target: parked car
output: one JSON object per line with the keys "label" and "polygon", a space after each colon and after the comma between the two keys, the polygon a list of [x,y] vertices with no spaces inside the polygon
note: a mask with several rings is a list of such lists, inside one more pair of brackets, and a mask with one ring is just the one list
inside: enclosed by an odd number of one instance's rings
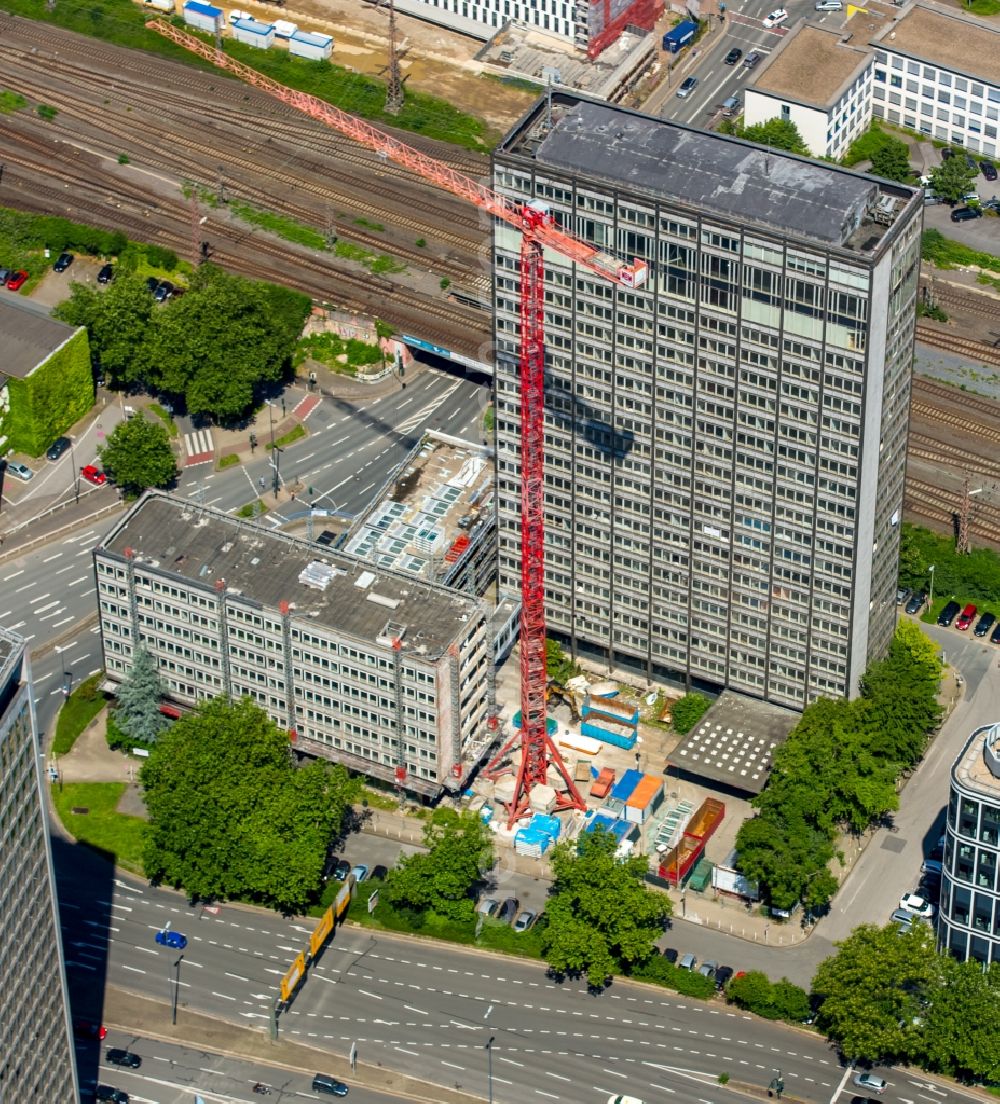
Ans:
{"label": "parked car", "polygon": [[339,881],[345,881],[351,870],[351,864],[345,859],[331,854],[327,859],[324,869],[323,877],[325,881],[332,877]]}
{"label": "parked car", "polygon": [[697,77],[689,76],[680,85],[676,93],[677,98],[686,98],[692,93],[698,82]]}
{"label": "parked car", "polygon": [[163,303],[170,298],[174,291],[174,285],[169,281],[164,280],[159,282],[153,293],[154,300],[159,303]]}
{"label": "parked car", "polygon": [[491,918],[495,917],[500,907],[500,903],[497,899],[491,898],[485,898],[480,901],[476,908],[476,912],[483,917]]}
{"label": "parked car", "polygon": [[21,480],[26,482],[33,478],[34,472],[26,465],[17,461],[8,461],[6,470]]}
{"label": "parked car", "polygon": [[982,159],[979,163],[979,168],[982,174],[987,181],[992,182],[997,180],[998,174],[996,169],[992,162]]}
{"label": "parked car", "polygon": [[513,924],[513,931],[520,933],[529,930],[533,925],[537,918],[536,913],[529,910],[522,910],[517,916]]}
{"label": "parked car", "polygon": [[722,990],[734,974],[733,968],[725,965],[720,965],[715,972],[715,984],[717,989]]}
{"label": "parked car", "polygon": [[183,950],[187,945],[187,938],[182,933],[168,929],[156,931],[155,942],[160,945],[173,949]]}
{"label": "parked car", "polygon": [[900,909],[904,910],[925,919],[930,919],[934,916],[935,908],[931,903],[924,898],[914,893],[904,893],[900,899],[899,904]]}
{"label": "parked car", "polygon": [[907,587],[898,587],[896,595],[896,604],[901,605],[908,601],[908,600],[912,594],[911,588]]}
{"label": "parked car", "polygon": [[743,50],[737,47],[734,47],[728,51],[724,58],[724,63],[727,65],[734,66],[743,58]]}
{"label": "parked car", "polygon": [[824,12],[829,11],[839,11],[843,9],[843,4],[842,0],[816,0],[814,7],[816,11]]}
{"label": "parked car", "polygon": [[114,266],[109,263],[102,266],[97,275],[97,282],[102,285],[110,283],[114,277]]}
{"label": "parked car", "polygon": [[938,618],[937,625],[944,627],[949,627],[961,610],[960,603],[953,601],[949,601],[942,610]]}
{"label": "parked car", "polygon": [[517,898],[509,897],[504,899],[496,915],[496,919],[506,923],[512,923],[514,920],[519,910],[519,902]]}
{"label": "parked car", "polygon": [[921,869],[921,874],[928,876],[934,876],[940,879],[943,871],[943,867],[941,861],[930,859],[926,859],[922,862]]}
{"label": "parked car", "polygon": [[53,266],[53,271],[59,273],[63,272],[71,266],[74,260],[74,255],[68,252],[61,252]]}
{"label": "parked car", "polygon": [[9,290],[18,291],[29,278],[29,273],[23,268],[12,273],[6,281],[6,285]]}
{"label": "parked car", "polygon": [[761,60],[762,56],[760,52],[752,50],[744,57],[743,64],[747,70],[751,70],[757,66]]}
{"label": "parked car", "polygon": [[994,644],[1000,644],[1000,623],[994,629],[990,637],[990,642]]}
{"label": "parked car", "polygon": [[372,869],[370,876],[372,880],[384,881],[388,874],[388,870],[386,866],[382,864],[377,864]]}
{"label": "parked car", "polygon": [[915,917],[913,913],[901,908],[896,908],[891,915],[890,920],[908,929],[912,924]]}
{"label": "parked car", "polygon": [[161,281],[156,277],[151,276],[146,278],[146,286],[150,293],[155,293]]}
{"label": "parked car", "polygon": [[69,438],[64,436],[60,436],[50,445],[46,453],[47,460],[56,461],[70,448],[71,443]]}
{"label": "parked car", "polygon": [[977,613],[977,606],[972,603],[968,603],[964,608],[958,618],[955,626],[958,631],[965,631],[969,628]]}
{"label": "parked car", "polygon": [[142,1060],[140,1056],[126,1049],[116,1048],[109,1048],[106,1053],[106,1060],[113,1065],[135,1069],[139,1068],[142,1064]]}
{"label": "parked car", "polygon": [[366,880],[369,874],[369,868],[363,864],[359,864],[354,866],[350,869],[349,873],[354,875],[356,883],[360,883]]}
{"label": "parked car", "polygon": [[920,612],[927,600],[927,593],[924,591],[920,591],[913,594],[905,606],[905,612],[908,614],[915,614]]}
{"label": "parked car", "polygon": [[669,947],[665,947],[662,952],[663,957],[671,964],[676,964],[678,957],[678,952],[675,948]]}
{"label": "parked car", "polygon": [[950,147],[944,147],[941,152],[941,157],[942,161],[946,161],[952,157],[955,151]]}
{"label": "parked car", "polygon": [[856,1073],[853,1079],[853,1084],[858,1087],[880,1095],[884,1093],[887,1087],[887,1083],[882,1079],[866,1071]]}
{"label": "parked car", "polygon": [[713,960],[705,960],[696,972],[708,978],[714,978],[714,976],[718,967],[718,963]]}
{"label": "parked car", "polygon": [[0,285],[6,285],[7,281],[12,274],[13,270],[6,267],[0,266]]}
{"label": "parked car", "polygon": [[125,1091],[98,1083],[95,1090],[95,1100],[102,1102],[111,1102],[111,1104],[129,1104],[129,1096]]}
{"label": "parked car", "polygon": [[972,207],[963,207],[952,211],[950,217],[952,222],[956,223],[971,220],[982,217],[982,212],[978,208]]}
{"label": "parked car", "polygon": [[107,1030],[104,1026],[97,1022],[80,1019],[74,1019],[73,1024],[74,1034],[81,1039],[102,1041],[106,1038]]}
{"label": "parked car", "polygon": [[982,614],[975,628],[974,633],[976,637],[984,637],[989,633],[996,621],[996,616],[989,612]]}
{"label": "parked car", "polygon": [[977,161],[968,153],[964,153],[963,156],[967,167],[974,172],[978,172],[979,168]]}
{"label": "parked car", "polygon": [[105,473],[99,469],[93,463],[80,468],[80,475],[86,481],[96,486],[101,486],[107,484],[107,477]]}
{"label": "parked car", "polygon": [[697,965],[697,959],[695,955],[691,954],[684,954],[676,964],[679,969],[684,969],[693,971]]}

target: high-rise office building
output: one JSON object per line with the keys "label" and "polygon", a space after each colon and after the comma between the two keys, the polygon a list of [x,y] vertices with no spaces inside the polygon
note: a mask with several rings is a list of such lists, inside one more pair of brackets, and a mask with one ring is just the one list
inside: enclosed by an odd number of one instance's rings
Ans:
{"label": "high-rise office building", "polygon": [[[664,682],[734,690],[799,709],[818,696],[854,694],[868,661],[883,654],[892,636],[921,230],[920,194],[907,187],[559,92],[530,111],[497,147],[494,186],[514,199],[546,204],[559,224],[607,252],[648,262],[650,277],[641,289],[620,288],[554,254],[546,253],[546,603],[549,631],[580,656]],[[519,235],[500,224],[495,229],[495,302],[500,586],[518,586],[520,555],[518,360]]]}
{"label": "high-rise office building", "polygon": [[943,874],[938,927],[939,945],[961,960],[972,958],[986,964],[1000,961],[1000,891],[997,880],[1000,869],[1000,722],[974,731],[952,768],[949,806],[944,848]]}
{"label": "high-rise office building", "polygon": [[0,1025],[0,1099],[68,1102],[78,1099],[74,1056],[50,846],[31,688],[30,663],[23,640],[0,628],[0,892]]}

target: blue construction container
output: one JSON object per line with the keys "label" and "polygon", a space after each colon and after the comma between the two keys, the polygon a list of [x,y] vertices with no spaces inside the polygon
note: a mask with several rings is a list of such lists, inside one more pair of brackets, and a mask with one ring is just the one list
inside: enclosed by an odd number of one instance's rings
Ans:
{"label": "blue construction container", "polygon": [[580,730],[582,734],[606,743],[629,750],[635,745],[637,737],[637,729],[622,725],[618,725],[608,720],[606,728],[604,723],[598,723],[598,718],[593,717],[582,722]]}
{"label": "blue construction container", "polygon": [[539,814],[535,814],[529,826],[530,829],[544,834],[554,841],[558,840],[561,830],[562,825],[558,817],[551,815]]}
{"label": "blue construction container", "polygon": [[634,769],[630,769],[625,771],[612,789],[611,794],[612,797],[626,803],[638,784],[642,780],[643,774],[639,771]]}
{"label": "blue construction container", "polygon": [[662,44],[665,51],[673,53],[679,52],[681,48],[689,44],[693,39],[698,30],[698,23],[686,19],[663,36]]}

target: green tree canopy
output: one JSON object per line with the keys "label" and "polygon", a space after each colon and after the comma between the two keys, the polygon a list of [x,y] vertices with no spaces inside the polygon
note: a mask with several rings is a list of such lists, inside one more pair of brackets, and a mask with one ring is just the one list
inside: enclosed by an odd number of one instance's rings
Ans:
{"label": "green tree canopy", "polygon": [[147,743],[154,742],[167,725],[166,717],[159,711],[162,688],[155,660],[145,648],[139,647],[135,652],[128,678],[118,687],[117,702],[114,714],[115,722],[123,733],[132,739]]}
{"label": "green tree canopy", "polygon": [[120,276],[104,290],[90,285],[73,283],[70,297],[54,309],[53,316],[68,324],[86,326],[93,359],[114,387],[141,380],[135,363],[137,351],[142,348],[155,304],[142,278],[126,274]]}
{"label": "green tree canopy", "polygon": [[806,156],[811,154],[797,127],[792,121],[776,117],[762,123],[743,128],[739,135],[744,139],[762,145]]}
{"label": "green tree canopy", "polygon": [[963,154],[956,153],[932,169],[930,173],[931,187],[937,195],[949,202],[957,202],[970,191],[972,184],[978,173],[978,169],[967,165]]}
{"label": "green tree canopy", "polygon": [[913,176],[909,161],[909,147],[905,142],[888,135],[885,140],[874,152],[871,158],[871,172],[886,179],[901,182],[909,180]]}
{"label": "green tree canopy", "polygon": [[643,855],[620,860],[615,857],[617,841],[613,835],[601,829],[583,834],[578,841],[568,841],[556,846],[552,859],[554,879],[546,912],[548,924],[543,934],[543,951],[551,969],[561,974],[586,974],[589,984],[601,987],[620,969],[629,969],[648,960],[672,910],[668,897],[645,886],[644,877],[649,865]]}
{"label": "green tree canopy", "polygon": [[960,962],[947,957],[942,960],[944,983],[937,988],[929,1005],[925,1010],[921,1045],[912,1059],[928,1067],[965,1079],[979,1079],[995,1083],[1000,1081],[1000,965],[994,962],[986,972],[976,960]]}
{"label": "green tree canopy", "polygon": [[474,892],[493,863],[492,835],[479,816],[469,811],[460,812],[444,807],[436,810],[425,829],[424,838],[428,851],[402,857],[388,875],[384,890],[386,901],[395,908],[418,912],[429,911],[453,920],[470,920],[474,913]]}
{"label": "green tree canopy", "polygon": [[147,385],[167,393],[184,396],[189,413],[205,413],[224,421],[239,417],[252,406],[257,386],[278,380],[290,358],[309,307],[307,297],[231,275],[210,264],[197,269],[185,296],[154,313],[145,341],[137,352],[137,372]]}
{"label": "green tree canopy", "polygon": [[749,971],[731,979],[726,990],[727,998],[740,1007],[770,1019],[784,1019],[794,1023],[801,1022],[809,1016],[811,1009],[809,997],[805,990],[783,978],[774,984],[761,971]]}
{"label": "green tree canopy", "polygon": [[694,692],[685,695],[674,703],[671,710],[672,723],[675,730],[682,735],[688,734],[710,707],[711,702],[705,695],[698,692]]}
{"label": "green tree canopy", "polygon": [[548,677],[564,687],[568,680],[579,674],[579,669],[559,643],[547,637],[545,642],[546,660],[546,670]]}
{"label": "green tree canopy", "polygon": [[197,899],[247,899],[288,912],[302,910],[320,885],[327,846],[340,831],[345,812],[360,788],[343,767],[317,762],[297,767],[286,736],[249,697],[236,702],[217,697],[178,721],[158,739],[141,773],[150,822],[144,854],[146,876],[180,887]]}
{"label": "green tree canopy", "polygon": [[136,495],[151,487],[164,488],[172,483],[177,473],[176,463],[167,430],[161,422],[148,420],[140,413],[117,425],[98,451],[106,471],[127,495]]}
{"label": "green tree canopy", "polygon": [[1000,601],[1000,555],[991,549],[974,549],[968,554],[958,554],[955,550],[955,538],[903,523],[901,535],[899,582],[918,590],[928,591],[931,576],[930,567],[934,566],[933,578],[935,595],[960,595],[964,598],[983,603]]}

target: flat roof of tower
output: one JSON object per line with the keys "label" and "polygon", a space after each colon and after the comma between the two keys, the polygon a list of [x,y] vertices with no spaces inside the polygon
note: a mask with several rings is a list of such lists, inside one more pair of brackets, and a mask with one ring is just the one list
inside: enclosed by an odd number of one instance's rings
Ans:
{"label": "flat roof of tower", "polygon": [[[608,104],[591,101],[566,93],[553,93],[550,129],[544,99],[502,141],[497,153],[531,158],[538,164],[620,188],[704,210],[749,225],[758,224],[784,236],[793,236],[872,255],[901,211],[914,200],[915,191],[825,163],[763,147],[726,135],[698,130]],[[879,204],[885,207],[885,219],[876,221],[870,215]]]}
{"label": "flat roof of tower", "polygon": [[969,15],[963,11],[944,9],[919,2],[904,10],[896,21],[882,29],[870,40],[877,46],[966,75],[973,79],[1000,85],[1000,27]]}
{"label": "flat roof of tower", "polygon": [[838,101],[846,88],[869,62],[871,52],[867,47],[844,43],[842,30],[801,23],[781,41],[775,51],[764,62],[748,87],[763,93],[768,93],[799,103],[827,109]]}
{"label": "flat roof of tower", "polygon": [[382,569],[349,555],[159,492],[148,492],[104,538],[95,552],[125,557],[128,548],[139,564],[154,567],[158,572],[182,578],[209,590],[224,582],[228,592],[276,613],[281,602],[288,602],[298,623],[311,620],[328,631],[388,647],[392,637],[402,638],[404,653],[434,660],[463,634],[463,627],[482,605],[476,599],[402,573]]}

